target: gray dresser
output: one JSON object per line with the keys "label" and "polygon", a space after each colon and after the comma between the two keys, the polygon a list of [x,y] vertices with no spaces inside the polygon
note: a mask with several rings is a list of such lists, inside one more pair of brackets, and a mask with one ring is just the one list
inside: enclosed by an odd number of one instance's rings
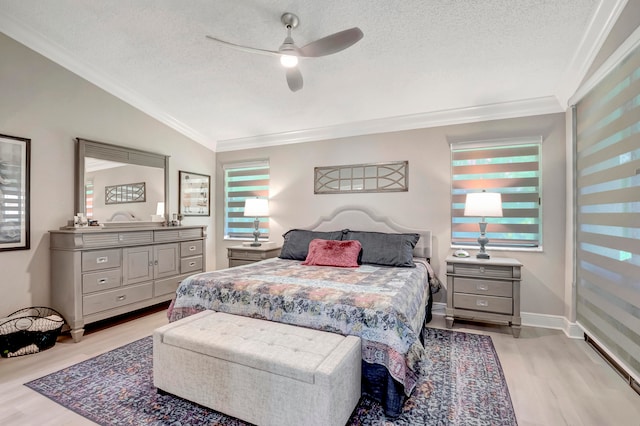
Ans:
{"label": "gray dresser", "polygon": [[61,313],[71,328],[71,335],[76,342],[81,339],[87,324],[171,300],[179,284],[185,277],[205,270],[205,252],[206,226],[173,227],[82,228],[50,231],[51,279],[51,306]]}

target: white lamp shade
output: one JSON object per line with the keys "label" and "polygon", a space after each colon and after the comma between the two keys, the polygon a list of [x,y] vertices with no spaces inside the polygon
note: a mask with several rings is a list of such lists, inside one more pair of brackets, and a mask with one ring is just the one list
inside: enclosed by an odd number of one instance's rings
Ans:
{"label": "white lamp shade", "polygon": [[244,216],[257,217],[264,217],[269,215],[269,207],[268,200],[263,198],[254,198],[250,199],[246,199],[244,209]]}
{"label": "white lamp shade", "polygon": [[501,194],[497,193],[482,192],[480,193],[470,193],[466,195],[466,200],[465,205],[464,216],[485,217],[503,217]]}
{"label": "white lamp shade", "polygon": [[156,215],[160,216],[164,216],[165,212],[165,206],[164,202],[158,202],[157,205]]}

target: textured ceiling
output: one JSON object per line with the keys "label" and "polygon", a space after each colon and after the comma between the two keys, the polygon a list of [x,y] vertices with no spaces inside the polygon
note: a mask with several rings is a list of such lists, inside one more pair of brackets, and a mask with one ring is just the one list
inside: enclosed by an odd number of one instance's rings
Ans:
{"label": "textured ceiling", "polygon": [[[0,0],[0,31],[13,38],[214,150],[222,150],[300,141],[316,137],[335,137],[407,128],[454,120],[469,121],[484,115],[530,114],[561,111],[577,86],[624,0],[406,0],[402,1],[342,0],[317,1],[159,0],[118,1],[114,0]],[[299,64],[305,83],[303,90],[290,93],[277,58],[234,50],[205,39],[207,35],[258,48],[276,50],[286,35],[279,16],[284,12],[297,13],[301,23],[292,36],[299,46],[341,30],[356,26],[364,31],[364,39],[346,50],[326,57],[305,59]]]}

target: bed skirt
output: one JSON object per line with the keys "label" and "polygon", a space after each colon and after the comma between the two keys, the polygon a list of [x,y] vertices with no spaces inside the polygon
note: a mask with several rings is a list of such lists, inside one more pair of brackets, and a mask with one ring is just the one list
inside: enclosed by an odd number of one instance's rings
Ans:
{"label": "bed skirt", "polygon": [[[404,386],[393,378],[384,365],[372,364],[362,360],[362,393],[370,397],[381,404],[387,417],[394,418],[399,416],[402,412],[403,405],[407,398],[404,392]],[[432,320],[432,294],[430,289],[429,299],[426,308],[425,318],[423,327]],[[421,342],[424,344],[423,337],[423,332],[419,333]]]}

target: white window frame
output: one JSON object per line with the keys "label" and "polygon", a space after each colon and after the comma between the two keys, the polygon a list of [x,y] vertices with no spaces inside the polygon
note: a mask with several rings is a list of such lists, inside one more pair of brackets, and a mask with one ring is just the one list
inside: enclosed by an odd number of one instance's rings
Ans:
{"label": "white window frame", "polygon": [[[488,247],[492,250],[527,251],[542,251],[543,247],[542,198],[542,137],[536,136],[451,143],[451,166],[450,217],[451,231],[450,235],[452,248],[480,248],[476,240],[480,232],[478,225],[470,225],[479,223],[480,218],[468,217],[463,216],[465,193],[486,191],[491,192],[498,192],[502,193],[503,211],[503,218],[487,217],[487,236],[490,241]],[[518,191],[516,186],[509,185],[501,186],[498,182],[503,178],[507,184],[509,176],[507,172],[500,172],[492,173],[491,179],[487,179],[487,186],[477,180],[471,181],[471,175],[455,174],[455,168],[459,166],[459,162],[454,163],[455,152],[471,150],[495,150],[528,145],[537,146],[538,155],[537,164],[537,191],[528,187],[523,187],[523,192]],[[518,238],[511,244],[507,235],[509,231],[509,222],[513,222],[513,227],[518,227],[516,234],[522,236],[537,235],[537,239]],[[526,218],[534,223],[517,223],[518,213],[536,209],[538,213]],[[517,196],[525,196],[530,199],[523,204],[509,198]],[[523,232],[523,227],[531,227],[537,224],[537,233]],[[463,234],[461,230],[462,226],[466,228]],[[469,188],[459,188],[465,185]]]}
{"label": "white window frame", "polygon": [[[258,161],[229,163],[223,165],[224,197],[224,240],[253,240],[254,222],[255,218],[243,216],[245,198],[269,198],[270,171],[269,160],[256,160]],[[244,169],[254,169],[257,168],[266,169],[268,176],[266,178],[257,179],[263,184],[258,187],[250,186],[246,191],[240,191],[238,187],[230,186],[228,181],[230,173],[238,172]],[[264,241],[268,240],[270,233],[268,217],[259,218],[260,226],[260,235],[259,240]],[[246,228],[247,232],[229,231],[231,229],[239,229],[233,227],[229,222],[234,222],[241,225],[243,229]],[[239,192],[234,196],[233,192]]]}

